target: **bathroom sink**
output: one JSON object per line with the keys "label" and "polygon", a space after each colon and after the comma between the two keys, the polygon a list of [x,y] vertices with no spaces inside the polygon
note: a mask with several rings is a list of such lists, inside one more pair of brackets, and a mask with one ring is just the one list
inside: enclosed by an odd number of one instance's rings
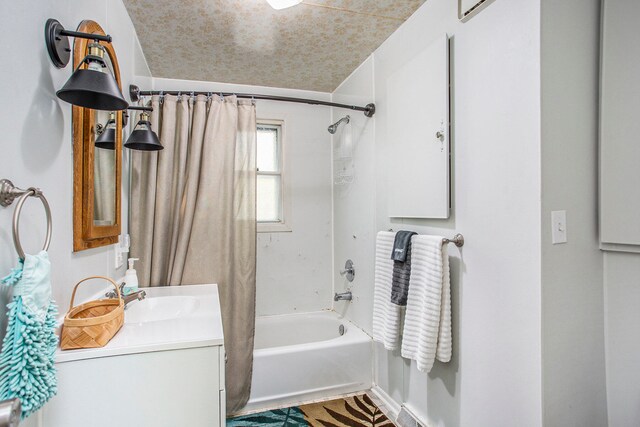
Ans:
{"label": "bathroom sink", "polygon": [[[222,345],[223,341],[223,333],[217,285],[211,283],[203,285],[163,286],[142,288],[146,293],[146,298],[141,301],[132,301],[125,310],[124,325],[108,344],[103,347],[72,350],[57,350],[56,363],[63,363],[71,361],[149,352]],[[88,299],[96,299],[110,289],[106,288]],[[63,320],[62,315],[59,320],[60,325]]]}
{"label": "bathroom sink", "polygon": [[171,319],[175,319],[192,315],[197,309],[199,305],[199,299],[193,296],[164,296],[160,297],[148,297],[140,301],[134,301],[128,306],[125,312],[125,324],[153,322],[161,321]]}

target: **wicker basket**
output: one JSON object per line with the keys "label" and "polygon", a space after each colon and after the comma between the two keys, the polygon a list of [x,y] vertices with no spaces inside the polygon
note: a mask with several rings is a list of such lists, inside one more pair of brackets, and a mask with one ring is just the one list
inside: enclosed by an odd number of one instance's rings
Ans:
{"label": "wicker basket", "polygon": [[[123,325],[124,317],[124,303],[121,297],[119,287],[112,279],[101,276],[93,276],[81,280],[74,288],[71,299],[69,310],[65,316],[60,339],[60,347],[64,350],[73,349],[102,347],[108,343]],[[114,285],[118,299],[93,300],[77,306],[73,306],[77,289],[80,284],[91,279],[105,279]]]}

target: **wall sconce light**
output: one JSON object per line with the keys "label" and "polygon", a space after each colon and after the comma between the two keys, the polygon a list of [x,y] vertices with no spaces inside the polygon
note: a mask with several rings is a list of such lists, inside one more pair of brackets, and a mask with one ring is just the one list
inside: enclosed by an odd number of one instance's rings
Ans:
{"label": "wall sconce light", "polygon": [[100,131],[99,136],[95,140],[95,146],[99,148],[113,150],[115,149],[116,129],[116,124],[115,120],[116,116],[115,112],[111,112],[108,121]]}
{"label": "wall sconce light", "polygon": [[124,145],[126,148],[143,151],[156,151],[161,150],[164,148],[161,144],[156,133],[152,131],[151,124],[149,120],[150,116],[149,112],[154,110],[150,107],[129,107],[130,110],[138,110],[142,111],[140,118]]}
{"label": "wall sconce light", "polygon": [[[71,51],[68,37],[76,37],[93,40],[88,47],[88,54],[80,63],[64,86],[56,94],[59,98],[74,105],[91,109],[116,111],[126,109],[128,105],[114,77],[109,71],[104,60],[105,50],[100,41],[111,43],[112,39],[109,35],[83,33],[67,30],[55,19],[48,19],[45,25],[45,38],[47,50],[54,65],[59,68],[63,68],[69,63]],[[86,68],[81,67],[86,63]]]}
{"label": "wall sconce light", "polygon": [[[124,145],[127,148],[142,151],[158,151],[164,148],[161,144],[155,132],[151,131],[151,125],[149,119],[149,113],[154,110],[152,107],[130,106],[127,110],[138,110],[143,112],[138,123]],[[116,131],[115,112],[112,112],[106,124],[98,131],[99,135],[95,141],[95,146],[99,148],[113,150],[115,149]],[[128,114],[124,113],[122,118],[123,126],[126,126],[128,119]]]}

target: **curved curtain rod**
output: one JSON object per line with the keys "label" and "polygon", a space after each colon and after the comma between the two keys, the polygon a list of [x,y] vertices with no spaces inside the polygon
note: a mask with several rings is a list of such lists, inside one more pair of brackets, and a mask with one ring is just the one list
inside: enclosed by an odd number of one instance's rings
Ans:
{"label": "curved curtain rod", "polygon": [[157,90],[149,91],[141,91],[137,85],[129,85],[130,98],[132,102],[137,102],[143,96],[148,96],[166,94],[174,95],[185,94],[204,95],[215,94],[219,94],[223,96],[231,96],[235,95],[239,98],[257,99],[266,100],[299,103],[314,105],[319,105],[365,112],[364,113],[366,117],[372,117],[375,113],[375,103],[370,103],[363,107],[318,100],[290,97],[256,94],[209,91],[161,91]]}

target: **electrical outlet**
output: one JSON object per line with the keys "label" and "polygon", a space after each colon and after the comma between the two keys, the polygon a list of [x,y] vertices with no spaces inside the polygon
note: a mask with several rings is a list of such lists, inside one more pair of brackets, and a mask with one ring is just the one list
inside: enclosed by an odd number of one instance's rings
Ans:
{"label": "electrical outlet", "polygon": [[124,234],[119,236],[118,243],[114,247],[114,265],[115,269],[118,269],[124,265],[124,260],[127,258],[122,255],[126,253],[128,254],[130,249],[130,238],[128,234]]}

